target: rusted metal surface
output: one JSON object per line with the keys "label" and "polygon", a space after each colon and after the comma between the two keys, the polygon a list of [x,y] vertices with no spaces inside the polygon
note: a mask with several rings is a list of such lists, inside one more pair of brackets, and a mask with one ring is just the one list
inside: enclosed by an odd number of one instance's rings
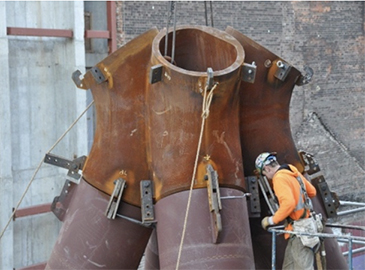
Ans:
{"label": "rusted metal surface", "polygon": [[144,255],[144,269],[155,270],[156,270],[160,269],[159,258],[159,252],[158,248],[157,233],[155,228],[152,233],[146,248]]}
{"label": "rusted metal surface", "polygon": [[[148,229],[119,217],[123,215],[141,221],[141,193],[140,184],[142,180],[152,180],[154,189],[156,230],[146,249],[146,266],[152,269],[171,269],[176,267],[188,198],[197,153],[197,169],[192,188],[192,198],[179,267],[185,269],[271,269],[271,234],[261,229],[260,218],[249,218],[246,199],[233,199],[219,200],[225,196],[240,196],[247,190],[245,178],[253,175],[255,160],[258,154],[265,151],[277,151],[279,161],[294,164],[300,171],[304,169],[291,135],[289,116],[290,99],[294,86],[302,76],[300,72],[284,60],[230,27],[225,32],[213,28],[201,26],[181,26],[176,29],[175,49],[171,50],[173,37],[170,30],[166,56],[165,51],[166,31],[150,30],[128,43],[88,71],[81,80],[79,71],[72,75],[78,88],[91,89],[95,104],[97,123],[93,145],[83,170],[83,179],[69,202],[69,208],[64,214],[64,224],[46,269],[64,268],[83,269],[98,267],[132,269],[137,267],[152,229]],[[104,213],[117,178],[125,180],[119,216],[115,219],[108,219]],[[332,262],[328,264],[329,270],[344,264],[343,258],[336,250],[337,242],[325,241]],[[204,91],[208,84],[207,91],[212,97],[205,124],[199,152],[198,148],[202,122]],[[255,66],[256,78],[250,78],[250,83],[242,81],[244,66]],[[286,243],[281,236],[277,243],[278,254],[277,267],[281,266]],[[261,201],[261,217],[266,215],[265,203]],[[208,197],[207,180],[211,181]],[[318,204],[316,211],[323,211]]]}
{"label": "rusted metal surface", "polygon": [[[122,218],[118,218],[114,220],[107,219],[104,213],[108,203],[109,197],[81,179],[80,184],[76,187],[62,227],[59,236],[45,269],[137,269],[152,230],[131,222]],[[125,216],[140,220],[140,209],[125,203],[120,208],[119,213]]]}
{"label": "rusted metal surface", "polygon": [[146,77],[148,64],[150,60],[152,40],[158,33],[157,29],[152,29],[126,45],[100,62],[97,66],[107,80],[98,85],[90,71],[86,73],[82,83],[85,87],[91,89],[94,100],[97,121],[93,145],[83,171],[83,176],[87,182],[110,195],[114,187],[113,182],[120,177],[126,178],[127,186],[124,192],[123,201],[140,207],[140,188],[139,184],[141,180],[150,179],[146,156],[145,105],[145,92],[147,81]]}
{"label": "rusted metal surface", "polygon": [[[223,228],[220,244],[214,244],[212,240],[212,231],[213,225],[209,210],[207,194],[206,190],[202,189],[194,189],[192,192],[192,206],[189,212],[185,237],[178,269],[255,269],[254,262],[247,209],[247,204],[245,199],[230,199],[222,200],[222,220]],[[184,222],[185,213],[189,191],[184,191],[165,197],[156,203],[156,213],[158,221],[157,231],[158,247],[160,263],[160,269],[176,269],[178,253]],[[221,196],[241,196],[242,192],[234,189],[226,188],[221,188]]]}
{"label": "rusted metal surface", "polygon": [[300,171],[304,171],[291,133],[289,118],[289,108],[292,92],[296,82],[300,75],[299,71],[293,67],[283,81],[274,76],[278,70],[278,61],[286,62],[268,50],[229,26],[226,31],[238,40],[242,45],[245,51],[246,57],[245,61],[249,63],[254,61],[257,66],[256,78],[254,84],[242,82],[240,92],[240,128],[243,162],[246,176],[253,175],[256,157],[263,152],[277,152],[278,162],[294,164]]}
{"label": "rusted metal surface", "polygon": [[[232,187],[243,190],[245,186],[243,172],[239,132],[239,120],[238,116],[239,102],[238,90],[241,80],[241,70],[244,60],[244,51],[238,42],[226,33],[213,28],[189,26],[190,27],[178,27],[176,31],[175,66],[164,58],[165,36],[165,31],[161,31],[154,40],[152,48],[151,65],[163,65],[162,81],[150,85],[147,92],[146,103],[148,110],[148,121],[149,139],[148,158],[155,186],[155,195],[157,200],[170,194],[189,189],[197,150],[202,119],[202,110],[203,92],[207,82],[207,68],[213,68],[214,83],[219,83],[214,91],[209,116],[206,123],[201,148],[199,154],[199,166],[194,188],[206,187],[204,178],[206,165],[210,163],[218,171],[220,185]],[[167,52],[171,56],[171,43]],[[173,39],[170,32],[169,43]]]}

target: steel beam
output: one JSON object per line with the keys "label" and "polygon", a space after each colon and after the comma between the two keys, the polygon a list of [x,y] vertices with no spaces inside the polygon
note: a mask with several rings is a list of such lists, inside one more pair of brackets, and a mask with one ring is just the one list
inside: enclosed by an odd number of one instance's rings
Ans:
{"label": "steel beam", "polygon": [[87,38],[97,38],[110,39],[110,31],[91,30],[86,30],[85,33],[84,37]]}
{"label": "steel beam", "polygon": [[116,6],[115,1],[107,1],[107,27],[110,34],[110,36],[108,40],[109,54],[110,54],[117,50],[117,43],[116,39],[117,35],[116,22]]}
{"label": "steel beam", "polygon": [[33,265],[20,268],[15,269],[17,270],[41,270],[45,269],[47,263],[45,262],[43,263],[41,263]]}
{"label": "steel beam", "polygon": [[25,208],[17,209],[13,218],[14,218],[14,221],[17,218],[35,215],[44,213],[51,212],[51,203],[46,203],[48,204],[44,204],[33,206],[27,207]]}
{"label": "steel beam", "polygon": [[13,27],[7,27],[7,35],[26,36],[35,36],[52,37],[56,37],[73,38],[73,32],[72,30],[58,29],[51,29],[33,28]]}

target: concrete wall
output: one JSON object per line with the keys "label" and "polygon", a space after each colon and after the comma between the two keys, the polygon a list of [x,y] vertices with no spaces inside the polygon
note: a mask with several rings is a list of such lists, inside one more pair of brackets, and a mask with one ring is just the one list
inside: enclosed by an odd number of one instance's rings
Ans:
{"label": "concrete wall", "polygon": [[[0,191],[0,225],[1,229],[5,227],[11,214],[13,205],[12,202],[13,198],[12,194],[13,188],[12,168],[11,133],[11,126],[10,95],[9,70],[7,67],[9,60],[9,48],[6,33],[6,9],[6,2],[0,2],[0,63],[2,67],[0,74],[0,80],[2,83],[0,99],[0,180],[1,184]],[[1,253],[0,260],[0,269],[8,269],[12,266],[13,236],[13,226],[11,224],[5,233],[0,243],[0,249]]]}
{"label": "concrete wall", "polygon": [[[0,53],[1,67],[0,78],[2,83],[0,98],[0,178],[1,182],[0,223],[2,230],[11,215],[12,207],[16,206],[36,169],[43,159],[44,155],[86,107],[86,92],[76,88],[71,78],[72,73],[77,69],[85,72],[84,27],[84,3],[79,1],[71,2],[24,1],[8,2],[0,1]],[[60,223],[52,212],[29,217],[19,218],[12,222],[1,240],[0,251],[0,269],[12,269],[45,262],[49,256],[58,235]],[[65,180],[67,171],[47,164],[43,164],[19,208],[53,202],[54,197],[59,195]],[[73,160],[75,156],[87,155],[87,140],[86,117],[83,117],[78,123],[54,149],[51,153]],[[25,36],[7,36],[5,27],[17,27],[63,29],[73,29],[74,38],[33,37]]]}
{"label": "concrete wall", "polygon": [[[107,30],[107,17],[106,10],[107,6],[105,1],[85,1],[84,6],[85,14],[90,15],[90,29],[95,30],[103,30],[103,31]],[[108,43],[106,39],[95,39],[97,38],[88,40],[90,43],[91,50],[86,52],[86,67],[90,68],[94,66],[108,55]]]}
{"label": "concrete wall", "polygon": [[[348,1],[344,2],[330,1],[313,2],[305,1],[287,1],[283,2],[271,1],[213,1],[213,17],[214,27],[223,30],[228,26],[232,26],[286,60],[301,71],[306,64],[313,68],[315,74],[311,83],[302,87],[295,87],[291,104],[291,120],[292,133],[298,147],[315,155],[324,171],[331,188],[340,195],[342,199],[363,200],[365,194],[364,185],[365,139],[365,122],[364,118],[365,100],[363,80],[365,71],[364,2]],[[155,26],[161,29],[167,26],[168,3],[159,1],[118,2],[118,28],[119,46]],[[177,25],[206,25],[204,1],[176,1],[177,16]],[[312,125],[312,115],[316,115],[322,120]],[[208,23],[210,26],[210,8],[208,4]]]}

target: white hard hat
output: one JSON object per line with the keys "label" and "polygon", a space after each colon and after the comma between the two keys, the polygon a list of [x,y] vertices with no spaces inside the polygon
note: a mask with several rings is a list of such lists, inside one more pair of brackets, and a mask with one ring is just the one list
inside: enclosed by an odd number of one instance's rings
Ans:
{"label": "white hard hat", "polygon": [[273,161],[276,161],[276,153],[274,152],[271,153],[267,152],[263,152],[265,153],[261,153],[256,159],[255,164],[257,171],[261,174],[262,174],[262,170],[264,166],[269,164]]}

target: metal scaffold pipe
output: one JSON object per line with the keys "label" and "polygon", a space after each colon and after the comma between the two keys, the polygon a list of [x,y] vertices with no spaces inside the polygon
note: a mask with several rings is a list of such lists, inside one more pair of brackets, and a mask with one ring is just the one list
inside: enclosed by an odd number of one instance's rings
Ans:
{"label": "metal scaffold pipe", "polygon": [[341,206],[346,206],[344,205],[353,206],[365,206],[365,203],[358,202],[344,201],[341,200],[339,201]]}

